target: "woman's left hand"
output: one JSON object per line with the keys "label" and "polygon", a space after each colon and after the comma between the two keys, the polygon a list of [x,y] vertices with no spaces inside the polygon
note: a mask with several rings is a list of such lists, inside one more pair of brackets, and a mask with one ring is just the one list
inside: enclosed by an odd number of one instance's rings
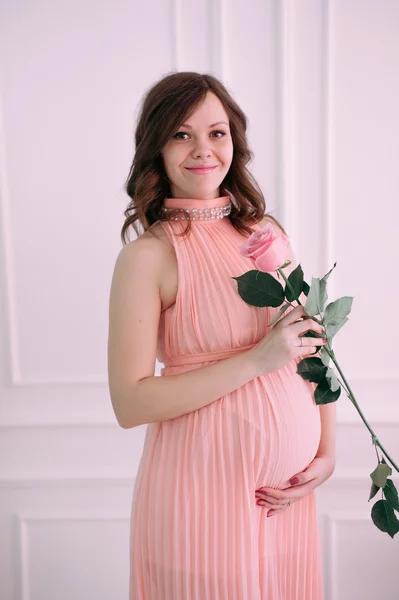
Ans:
{"label": "woman's left hand", "polygon": [[281,490],[268,487],[262,487],[255,491],[255,495],[258,505],[271,509],[268,511],[267,516],[271,516],[288,508],[287,503],[291,500],[291,504],[304,497],[330,477],[334,471],[335,467],[335,460],[329,456],[317,455],[305,470],[295,475],[289,480],[291,485],[290,487]]}

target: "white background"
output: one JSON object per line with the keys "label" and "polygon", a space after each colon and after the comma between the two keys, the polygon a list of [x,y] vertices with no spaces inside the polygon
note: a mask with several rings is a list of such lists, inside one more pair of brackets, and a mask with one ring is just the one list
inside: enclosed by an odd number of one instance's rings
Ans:
{"label": "white background", "polygon": [[[265,194],[268,208],[285,226],[307,280],[324,275],[337,260],[337,266],[329,280],[329,297],[354,296],[351,318],[335,339],[335,352],[366,417],[393,458],[399,461],[398,288],[399,24],[399,2],[392,0],[220,0],[191,3],[177,1],[2,0],[0,18],[0,312],[0,600],[127,600],[129,567],[129,517],[132,491],[146,426],[124,431],[116,423],[108,394],[106,364],[109,288],[115,260],[121,246],[120,231],[128,198],[123,188],[133,156],[133,131],[139,101],[147,88],[172,70],[210,72],[221,78],[249,118],[249,140],[256,157],[251,167]],[[399,596],[399,533],[394,540],[371,524],[369,498],[370,476],[377,460],[368,432],[345,395],[338,400],[337,467],[333,477],[317,490],[326,600],[393,600]]]}

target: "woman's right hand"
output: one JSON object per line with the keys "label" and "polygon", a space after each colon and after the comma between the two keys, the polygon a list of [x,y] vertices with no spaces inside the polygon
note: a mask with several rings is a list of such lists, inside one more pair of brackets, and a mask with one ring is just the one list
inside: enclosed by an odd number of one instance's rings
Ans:
{"label": "woman's right hand", "polygon": [[325,344],[322,338],[318,338],[302,337],[302,344],[299,336],[310,330],[320,333],[325,333],[324,328],[311,318],[301,319],[307,315],[303,305],[298,305],[277,322],[261,341],[249,351],[255,358],[260,370],[261,375],[280,369],[296,357],[304,356],[308,356],[316,352],[317,346],[321,346]]}

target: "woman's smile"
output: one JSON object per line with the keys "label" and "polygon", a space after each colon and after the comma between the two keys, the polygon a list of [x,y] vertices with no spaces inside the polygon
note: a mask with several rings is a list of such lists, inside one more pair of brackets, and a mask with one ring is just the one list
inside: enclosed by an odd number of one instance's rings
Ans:
{"label": "woman's smile", "polygon": [[190,173],[204,175],[202,174],[207,174],[212,172],[217,167],[215,166],[210,166],[208,167],[199,167],[187,168],[187,169]]}

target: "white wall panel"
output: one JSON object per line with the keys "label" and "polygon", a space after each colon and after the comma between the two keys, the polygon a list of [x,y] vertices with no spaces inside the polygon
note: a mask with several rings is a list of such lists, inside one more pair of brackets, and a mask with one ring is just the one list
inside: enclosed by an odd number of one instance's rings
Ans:
{"label": "white wall panel", "polygon": [[115,254],[119,246],[118,233],[125,198],[119,198],[131,156],[134,109],[144,89],[157,77],[172,68],[170,11],[168,3],[162,1],[136,4],[122,1],[109,3],[49,2],[33,4],[27,0],[17,0],[3,6],[0,32],[3,138],[3,170],[7,180],[3,181],[1,202],[7,205],[3,213],[9,220],[1,225],[8,232],[4,281],[8,301],[9,345],[13,381],[27,383],[85,381],[103,379],[106,366],[106,331],[104,319],[107,309],[107,295]]}
{"label": "white wall panel", "polygon": [[278,209],[278,192],[280,172],[278,163],[279,149],[279,119],[278,106],[279,102],[278,67],[279,3],[269,0],[262,1],[250,0],[243,2],[232,0],[226,4],[225,19],[226,56],[225,60],[224,79],[228,88],[248,117],[248,139],[255,156],[250,168],[255,173],[266,199],[267,211],[272,211],[279,220],[281,216]]}
{"label": "white wall panel", "polygon": [[379,2],[356,0],[330,0],[329,4],[329,62],[328,111],[329,115],[328,164],[329,173],[326,183],[326,197],[329,208],[329,263],[338,262],[332,281],[334,294],[354,296],[353,309],[346,331],[337,337],[336,348],[343,361],[350,363],[353,377],[385,379],[398,378],[396,339],[399,333],[399,328],[392,319],[390,306],[397,306],[399,301],[399,287],[392,279],[392,267],[399,261],[399,246],[395,241],[399,214],[397,200],[399,189],[396,161],[399,151],[399,122],[397,116],[399,101],[399,46],[397,32],[399,17],[399,4],[390,0]]}
{"label": "white wall panel", "polygon": [[21,600],[40,600],[48,598],[84,600],[89,597],[127,598],[129,564],[126,540],[126,533],[130,521],[119,517],[101,518],[79,518],[71,516],[67,518],[20,518],[19,527]]}
{"label": "white wall panel", "polygon": [[[329,564],[331,573],[328,600],[350,600],[357,598],[364,600],[372,600],[382,596],[391,600],[395,600],[399,586],[398,553],[392,541],[392,547],[390,552],[387,551],[387,545],[385,540],[375,528],[371,530],[369,524],[370,518],[366,511],[347,511],[342,513],[332,512],[327,515],[329,528]],[[370,559],[371,551],[374,557],[384,556],[384,560],[377,559],[374,565]]]}
{"label": "white wall panel", "polygon": [[129,523],[132,487],[135,479],[91,479],[42,480],[22,480],[0,487],[0,543],[0,596],[2,600],[20,599],[87,598],[126,598],[128,594],[129,542]]}

